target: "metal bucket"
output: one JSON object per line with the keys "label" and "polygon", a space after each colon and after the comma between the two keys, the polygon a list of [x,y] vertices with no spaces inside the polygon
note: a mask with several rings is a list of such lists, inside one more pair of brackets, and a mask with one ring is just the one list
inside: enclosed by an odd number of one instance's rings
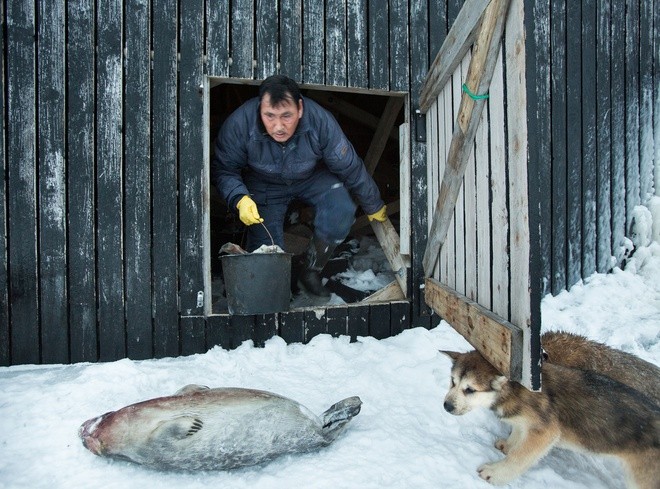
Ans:
{"label": "metal bucket", "polygon": [[289,309],[291,294],[291,263],[292,253],[252,253],[248,254],[225,255],[221,257],[229,314],[244,315],[261,314],[285,311]]}

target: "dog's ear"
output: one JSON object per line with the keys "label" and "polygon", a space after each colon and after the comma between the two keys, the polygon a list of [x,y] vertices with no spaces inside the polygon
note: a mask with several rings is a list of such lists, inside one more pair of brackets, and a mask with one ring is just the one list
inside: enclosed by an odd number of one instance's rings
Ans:
{"label": "dog's ear", "polygon": [[452,361],[452,363],[455,363],[458,359],[460,357],[461,353],[453,351],[449,351],[439,350],[439,352],[449,357]]}
{"label": "dog's ear", "polygon": [[494,389],[492,390],[501,391],[503,387],[508,381],[508,379],[504,376],[499,376],[497,377],[491,381],[491,387]]}

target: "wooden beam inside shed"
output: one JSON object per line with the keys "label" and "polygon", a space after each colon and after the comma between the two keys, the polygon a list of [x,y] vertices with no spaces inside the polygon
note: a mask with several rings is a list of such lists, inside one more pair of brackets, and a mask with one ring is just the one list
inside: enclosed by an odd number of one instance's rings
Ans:
{"label": "wooden beam inside shed", "polygon": [[407,265],[404,261],[404,259],[400,253],[400,239],[396,230],[388,218],[385,222],[371,221],[370,223],[375,234],[394,273],[396,279],[404,295],[407,296]]}
{"label": "wooden beam inside shed", "polygon": [[500,317],[482,306],[432,278],[427,278],[425,282],[425,301],[440,317],[446,321],[458,332],[496,368],[509,379],[520,382],[522,378],[523,332],[520,328]]}
{"label": "wooden beam inside shed", "polygon": [[364,159],[364,162],[369,174],[373,175],[375,169],[379,162],[388,140],[389,134],[393,131],[399,113],[404,102],[403,97],[389,97],[369,148],[367,154]]}

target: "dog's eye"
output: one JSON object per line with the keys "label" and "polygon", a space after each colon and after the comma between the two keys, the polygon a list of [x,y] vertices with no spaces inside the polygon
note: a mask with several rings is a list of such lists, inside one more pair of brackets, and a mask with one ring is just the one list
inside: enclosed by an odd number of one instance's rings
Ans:
{"label": "dog's eye", "polygon": [[464,390],[464,393],[467,394],[471,394],[476,392],[475,389],[474,389],[470,387],[466,387]]}

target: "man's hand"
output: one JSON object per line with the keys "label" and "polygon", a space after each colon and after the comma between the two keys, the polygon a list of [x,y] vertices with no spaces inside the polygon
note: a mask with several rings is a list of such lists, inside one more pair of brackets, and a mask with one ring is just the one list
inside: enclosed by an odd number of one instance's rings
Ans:
{"label": "man's hand", "polygon": [[244,224],[248,226],[259,223],[263,222],[263,218],[261,218],[258,212],[256,203],[247,195],[245,195],[237,202],[237,207],[239,211],[239,218]]}
{"label": "man's hand", "polygon": [[369,221],[373,221],[384,222],[386,221],[388,217],[387,218],[386,206],[384,205],[381,209],[376,212],[372,214],[368,214],[367,216],[369,220]]}

